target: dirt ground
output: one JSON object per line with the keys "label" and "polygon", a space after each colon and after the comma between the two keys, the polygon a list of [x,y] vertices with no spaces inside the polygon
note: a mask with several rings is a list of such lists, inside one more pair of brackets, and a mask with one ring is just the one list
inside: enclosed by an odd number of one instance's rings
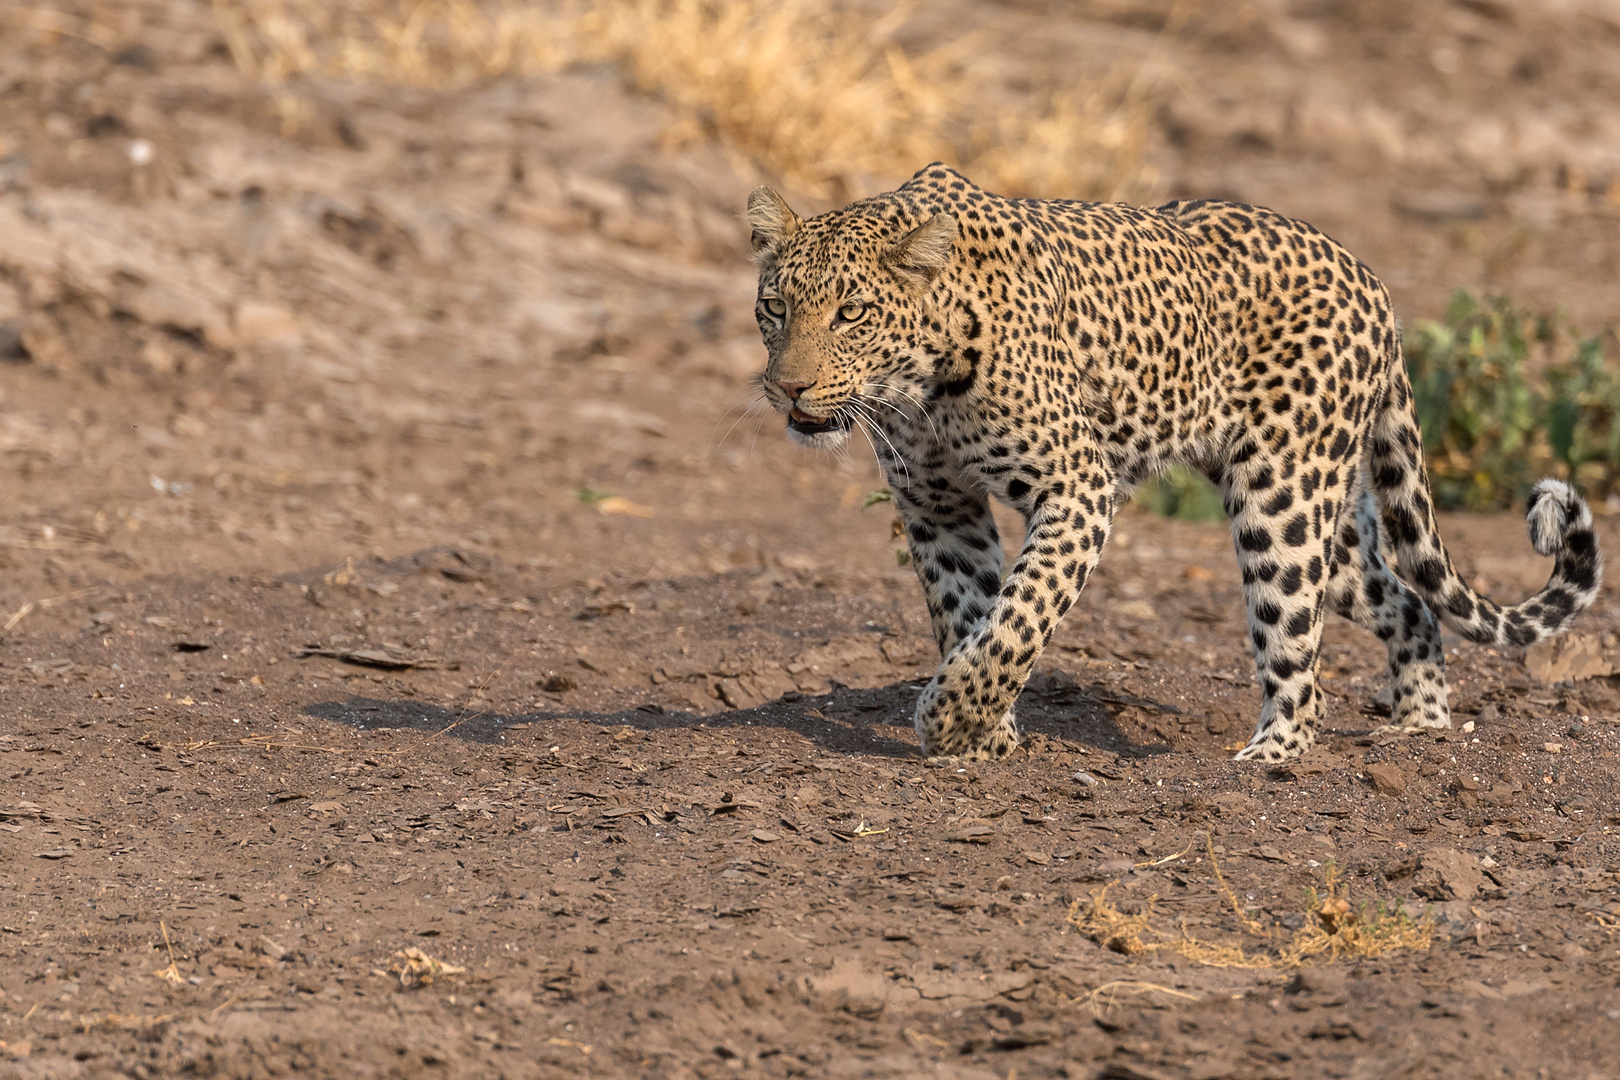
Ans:
{"label": "dirt ground", "polygon": [[[240,77],[205,4],[84,4],[61,12],[0,2],[0,852],[0,1077],[1055,1076],[1150,1080],[1317,1077],[1611,1077],[1620,1054],[1620,676],[1612,675],[1620,608],[1613,583],[1577,627],[1585,653],[1529,669],[1523,656],[1450,643],[1455,733],[1374,739],[1384,661],[1378,642],[1340,621],[1323,660],[1332,731],[1312,756],[1282,771],[1228,760],[1258,713],[1237,577],[1226,530],[1124,512],[1110,550],[1021,702],[1026,745],[1007,763],[941,769],[919,758],[908,714],[934,659],[920,596],[863,452],[824,461],[787,447],[775,420],[745,411],[759,351],[737,207],[756,176],[714,146],[667,147],[662,110],[599,69],[444,93],[312,84],[278,96]],[[1180,33],[1171,6],[1109,2],[924,5],[913,35],[969,29],[1006,54],[1010,84],[1060,76],[1076,56],[1149,56],[1170,76],[1153,153],[1159,192],[1243,196],[1315,219],[1387,275],[1408,318],[1435,314],[1453,286],[1505,288],[1597,326],[1620,318],[1620,17],[1604,2],[1249,5]],[[1427,948],[1267,967],[1332,876],[1429,940]],[[1500,600],[1526,596],[1546,575],[1516,518],[1448,517],[1442,528],[1464,573]],[[1081,925],[1103,887],[1138,932],[1114,938]],[[1243,947],[1248,967],[1196,958],[1193,940]],[[1600,538],[1620,551],[1620,517],[1605,513]]]}

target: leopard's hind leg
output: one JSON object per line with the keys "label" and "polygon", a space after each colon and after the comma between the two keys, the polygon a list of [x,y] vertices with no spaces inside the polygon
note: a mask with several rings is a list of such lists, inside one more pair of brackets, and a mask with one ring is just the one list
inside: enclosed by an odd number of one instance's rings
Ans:
{"label": "leopard's hind leg", "polygon": [[1363,475],[1358,474],[1353,511],[1344,517],[1335,542],[1327,592],[1332,609],[1363,627],[1385,642],[1393,693],[1391,723],[1378,730],[1410,731],[1422,728],[1447,728],[1451,727],[1440,625],[1423,600],[1392,572],[1385,557],[1377,507]]}
{"label": "leopard's hind leg", "polygon": [[1250,742],[1235,756],[1240,760],[1278,761],[1304,754],[1315,742],[1322,703],[1318,675],[1320,646],[1333,541],[1340,519],[1347,516],[1343,499],[1349,484],[1338,479],[1336,470],[1318,468],[1319,462],[1278,453],[1252,440],[1236,448],[1227,471],[1218,477],[1237,549],[1249,619],[1251,644],[1262,691],[1261,716]]}

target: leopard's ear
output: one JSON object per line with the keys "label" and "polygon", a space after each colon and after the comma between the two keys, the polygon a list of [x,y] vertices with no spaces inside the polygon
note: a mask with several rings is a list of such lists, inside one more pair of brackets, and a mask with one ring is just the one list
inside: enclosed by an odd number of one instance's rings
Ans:
{"label": "leopard's ear", "polygon": [[746,216],[751,228],[751,245],[757,261],[771,262],[801,225],[801,219],[775,190],[767,186],[760,186],[750,194],[747,204]]}
{"label": "leopard's ear", "polygon": [[908,233],[883,255],[884,264],[897,270],[922,277],[931,283],[949,263],[954,243],[958,235],[958,222],[952,214],[941,212]]}

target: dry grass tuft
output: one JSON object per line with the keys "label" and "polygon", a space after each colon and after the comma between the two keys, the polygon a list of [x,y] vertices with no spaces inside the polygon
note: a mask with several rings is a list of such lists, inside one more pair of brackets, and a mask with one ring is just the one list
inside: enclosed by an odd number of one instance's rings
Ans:
{"label": "dry grass tuft", "polygon": [[1140,912],[1131,915],[1121,911],[1107,898],[1109,886],[1105,886],[1094,894],[1090,906],[1082,910],[1077,900],[1072,904],[1067,920],[1099,944],[1115,952],[1133,956],[1163,948],[1165,943],[1146,944],[1142,941],[1141,934],[1149,928],[1157,896],[1150,897]]}
{"label": "dry grass tuft", "polygon": [[187,980],[178,968],[171,940],[164,921],[160,919],[160,926],[168,956],[169,962],[166,966],[153,972],[154,976],[177,986],[187,986]]}
{"label": "dry grass tuft", "polygon": [[1211,849],[1210,857],[1219,889],[1249,933],[1275,943],[1249,953],[1239,944],[1203,941],[1191,935],[1183,924],[1180,936],[1146,943],[1142,934],[1150,932],[1155,897],[1150,897],[1138,914],[1123,913],[1108,898],[1108,885],[1094,894],[1090,906],[1071,905],[1068,921],[1103,947],[1133,956],[1166,949],[1208,966],[1246,968],[1285,969],[1301,967],[1325,957],[1326,962],[1377,957],[1402,950],[1427,951],[1435,930],[1430,915],[1414,922],[1396,905],[1377,903],[1353,905],[1334,865],[1326,866],[1322,888],[1311,887],[1306,891],[1303,923],[1284,940],[1280,927],[1267,927],[1242,908],[1225,881]]}
{"label": "dry grass tuft", "polygon": [[415,946],[394,954],[388,969],[390,973],[397,974],[402,987],[408,989],[429,986],[438,978],[463,974],[466,968],[445,963],[432,957]]}
{"label": "dry grass tuft", "polygon": [[610,0],[587,4],[558,0],[518,0],[498,6],[465,0],[214,0],[214,10],[241,70],[279,89],[284,123],[296,126],[301,110],[287,83],[301,76],[427,87],[462,86],[501,76],[549,73],[575,63],[614,63],[633,86],[666,100],[679,118],[670,134],[677,141],[716,139],[727,151],[809,195],[839,200],[882,188],[936,158],[961,167],[983,185],[1013,196],[1124,198],[1149,185],[1143,158],[1158,81],[1145,69],[1110,72],[1031,97],[1002,94],[997,80],[973,61],[974,43],[967,38],[909,56],[894,40],[912,5],[902,3],[880,18],[852,5],[804,0]]}

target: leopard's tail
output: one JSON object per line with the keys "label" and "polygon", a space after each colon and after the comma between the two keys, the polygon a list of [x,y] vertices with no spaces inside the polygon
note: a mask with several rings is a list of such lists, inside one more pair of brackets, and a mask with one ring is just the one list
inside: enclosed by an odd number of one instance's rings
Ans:
{"label": "leopard's tail", "polygon": [[1603,566],[1588,505],[1566,482],[1544,478],[1531,491],[1526,512],[1533,549],[1556,560],[1550,578],[1541,590],[1520,604],[1504,607],[1476,593],[1458,574],[1438,534],[1411,389],[1397,341],[1389,391],[1373,423],[1366,460],[1385,531],[1397,557],[1400,574],[1447,627],[1470,641],[1487,644],[1526,646],[1558,635],[1598,596]]}

